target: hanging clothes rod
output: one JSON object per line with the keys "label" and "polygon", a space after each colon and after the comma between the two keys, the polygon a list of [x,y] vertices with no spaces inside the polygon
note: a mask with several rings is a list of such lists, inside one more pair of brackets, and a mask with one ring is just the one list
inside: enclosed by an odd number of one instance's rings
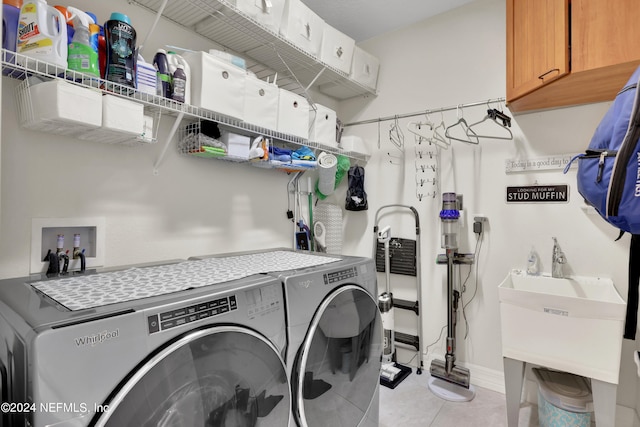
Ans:
{"label": "hanging clothes rod", "polygon": [[429,110],[424,110],[419,112],[396,115],[354,122],[344,124],[343,127],[375,123],[406,118],[419,116],[434,113],[449,111],[466,108],[495,103],[505,102],[505,98],[498,98],[494,99],[489,99],[485,101],[473,102],[475,103],[460,104],[453,106],[440,108]]}

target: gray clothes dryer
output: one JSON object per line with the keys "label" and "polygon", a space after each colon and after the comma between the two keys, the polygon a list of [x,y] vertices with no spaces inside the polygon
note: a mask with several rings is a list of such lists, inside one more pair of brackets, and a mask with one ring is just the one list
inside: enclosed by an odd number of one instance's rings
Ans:
{"label": "gray clothes dryer", "polygon": [[379,380],[383,347],[381,318],[377,304],[377,286],[375,264],[373,259],[319,254],[315,256],[327,263],[313,267],[274,273],[284,284],[289,345],[287,351],[286,363],[292,387],[293,409],[292,425],[313,427],[336,426],[352,427],[361,426],[377,427],[379,415]]}
{"label": "gray clothes dryer", "polygon": [[236,276],[221,277],[215,266],[191,261],[172,264],[119,270],[46,280],[34,277],[0,280],[0,364],[2,412],[1,427],[26,426],[108,426],[127,427],[158,426],[287,426],[291,416],[291,398],[284,356],[286,344],[284,296],[281,281],[265,275],[226,280]]}

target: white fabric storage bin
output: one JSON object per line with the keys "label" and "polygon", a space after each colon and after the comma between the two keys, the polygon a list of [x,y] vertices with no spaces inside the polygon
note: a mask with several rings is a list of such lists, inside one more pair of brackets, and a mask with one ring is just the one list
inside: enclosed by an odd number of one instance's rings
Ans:
{"label": "white fabric storage bin", "polygon": [[307,100],[303,97],[284,89],[279,89],[278,117],[277,124],[277,131],[283,133],[300,137],[306,139],[309,137],[309,105]]}
{"label": "white fabric storage bin", "polygon": [[145,133],[145,125],[144,108],[142,104],[116,96],[107,94],[102,96],[102,124],[100,128],[89,131],[79,136],[79,139],[97,141],[105,143],[122,143],[134,140]]}
{"label": "white fabric storage bin", "polygon": [[227,148],[227,156],[245,160],[249,158],[250,144],[250,137],[229,132],[223,131],[221,135],[219,140],[224,143]]}
{"label": "white fabric storage bin", "polygon": [[243,120],[246,71],[205,52],[188,52],[182,56],[189,64],[191,71],[191,101],[192,105],[228,116]]}
{"label": "white fabric storage bin", "polygon": [[368,147],[361,137],[353,135],[342,135],[339,146],[343,150],[361,154],[367,156],[371,154]]}
{"label": "white fabric storage bin", "polygon": [[315,142],[334,147],[337,147],[336,134],[337,116],[335,111],[319,104],[315,104],[316,110],[310,107],[309,112],[309,140]]}
{"label": "white fabric storage bin", "polygon": [[281,35],[295,45],[313,56],[318,57],[320,53],[321,43],[325,25],[325,21],[299,0],[286,0],[281,25],[279,31]]}
{"label": "white fabric storage bin", "polygon": [[102,98],[102,128],[108,129],[136,136],[141,136],[144,132],[144,109],[142,104],[126,99],[111,95],[104,95]]}
{"label": "white fabric storage bin", "polygon": [[379,69],[379,59],[363,50],[361,47],[355,46],[352,63],[350,77],[355,81],[363,85],[364,86],[375,90],[377,86],[377,82]]}
{"label": "white fabric storage bin", "polygon": [[102,95],[100,91],[81,87],[58,79],[54,79],[49,81],[36,83],[31,86],[26,86],[26,90],[19,93],[20,114],[21,124],[25,128],[60,134],[74,135],[86,130],[98,128],[102,122]]}
{"label": "white fabric storage bin", "polygon": [[352,65],[353,54],[355,46],[355,41],[351,38],[329,25],[325,23],[321,45],[320,56],[320,60],[328,65],[337,69],[349,75]]}
{"label": "white fabric storage bin", "polygon": [[227,0],[239,10],[251,18],[272,31],[278,33],[281,23],[286,0]]}
{"label": "white fabric storage bin", "polygon": [[277,126],[279,95],[279,89],[276,85],[265,82],[253,76],[247,76],[245,84],[244,109],[244,121],[248,123],[268,129],[275,130]]}

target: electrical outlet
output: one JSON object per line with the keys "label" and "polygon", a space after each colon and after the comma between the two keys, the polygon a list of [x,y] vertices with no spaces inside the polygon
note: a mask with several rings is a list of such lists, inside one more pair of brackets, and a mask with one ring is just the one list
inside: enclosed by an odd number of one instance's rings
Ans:
{"label": "electrical outlet", "polygon": [[488,218],[486,215],[478,213],[474,214],[473,213],[474,221],[475,222],[488,222]]}

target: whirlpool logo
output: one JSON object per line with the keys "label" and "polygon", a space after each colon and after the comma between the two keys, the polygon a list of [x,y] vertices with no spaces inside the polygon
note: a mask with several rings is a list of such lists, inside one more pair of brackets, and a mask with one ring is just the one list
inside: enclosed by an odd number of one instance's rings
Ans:
{"label": "whirlpool logo", "polygon": [[89,345],[93,347],[99,344],[118,338],[119,334],[119,328],[111,331],[106,330],[93,335],[89,335],[75,338],[75,342],[76,346],[81,347]]}

